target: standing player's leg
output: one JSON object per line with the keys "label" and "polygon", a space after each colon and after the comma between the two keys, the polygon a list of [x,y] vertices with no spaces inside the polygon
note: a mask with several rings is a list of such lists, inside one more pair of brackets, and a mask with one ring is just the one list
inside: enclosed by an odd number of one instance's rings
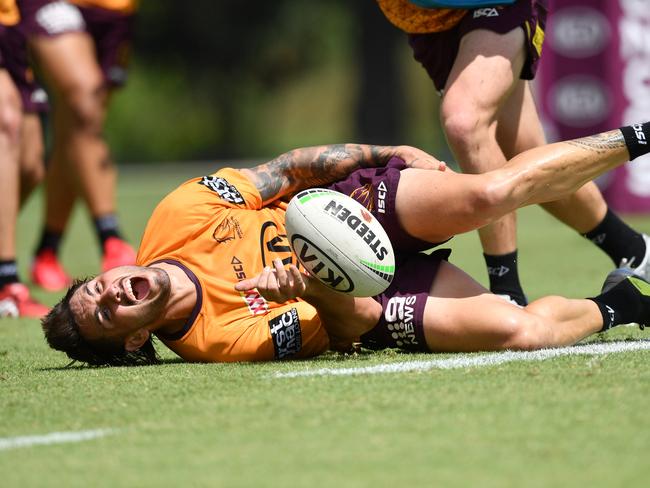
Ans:
{"label": "standing player's leg", "polygon": [[40,318],[48,312],[48,308],[31,299],[28,288],[19,279],[16,258],[16,229],[20,197],[20,170],[19,165],[22,118],[22,109],[19,94],[7,71],[0,68],[0,317],[15,316]]}
{"label": "standing player's leg", "polygon": [[[623,262],[630,264],[638,275],[648,279],[648,256],[650,249],[646,245],[647,237],[633,229],[609,209],[600,191],[594,182],[590,182],[568,197],[553,202],[543,203],[542,207],[556,218],[593,242],[610,257],[617,267]],[[545,144],[545,139],[528,81],[520,80],[517,88],[502,109],[497,130],[497,139],[508,160],[525,150]]]}
{"label": "standing player's leg", "polygon": [[[55,291],[63,289],[72,283],[72,279],[65,271],[58,258],[60,244],[80,190],[75,175],[75,171],[67,163],[68,159],[65,153],[67,140],[65,131],[54,131],[52,148],[45,181],[44,204],[43,210],[44,216],[43,228],[35,253],[34,261],[31,270],[31,280],[46,290]],[[66,122],[56,120],[62,117],[65,121],[65,116],[60,110],[54,110],[52,115],[54,127],[65,126]]]}
{"label": "standing player's leg", "polygon": [[[503,166],[507,160],[497,138],[497,133],[504,124],[513,124],[517,122],[500,116],[500,112],[508,102],[513,103],[517,98],[511,98],[519,82],[519,78],[525,59],[523,28],[518,27],[504,35],[482,29],[469,32],[461,40],[457,56],[448,79],[441,105],[441,121],[450,147],[463,171],[467,173],[482,173]],[[520,304],[524,304],[526,300],[519,280],[517,266],[516,215],[512,212],[478,231],[484,252],[492,292],[506,296]],[[520,126],[519,131],[525,131],[528,127]],[[503,132],[515,132],[511,129]]]}
{"label": "standing player's leg", "polygon": [[586,184],[579,190],[575,194],[561,200],[542,204],[543,208],[559,220],[566,224],[588,239],[609,256],[615,266],[627,266],[632,268],[637,275],[642,277],[646,280],[650,278],[650,240],[648,236],[639,232],[632,228],[612,211],[608,207],[599,189],[595,183],[591,182]]}
{"label": "standing player's leg", "polygon": [[21,206],[25,203],[34,190],[45,178],[43,132],[40,118],[38,113],[34,112],[25,112],[23,116],[22,132],[20,154],[20,200]]}
{"label": "standing player's leg", "polygon": [[0,208],[0,317],[11,315],[18,316],[17,306],[8,293],[8,286],[18,282],[18,273],[16,261],[16,221],[18,216],[19,198],[19,168],[18,164],[21,117],[21,106],[18,94],[6,70],[0,68],[0,193],[1,197]]}
{"label": "standing player's leg", "polygon": [[115,213],[115,196],[116,174],[103,133],[108,95],[108,87],[101,68],[96,60],[96,47],[90,35],[86,32],[76,31],[53,36],[33,36],[30,40],[30,45],[44,77],[54,96],[54,112],[55,136],[51,164],[52,175],[67,176],[68,180],[59,179],[56,185],[52,176],[48,178],[48,192],[54,192],[48,199],[57,203],[47,209],[46,224],[38,251],[35,268],[39,267],[39,255],[55,253],[73,204],[68,193],[72,183],[69,178],[71,170],[75,174],[79,189],[91,214],[101,246],[104,269],[123,264],[131,264],[135,257],[133,250],[121,239]]}
{"label": "standing player's leg", "polygon": [[650,238],[632,228],[612,211],[607,205],[599,189],[594,183],[590,182],[585,185],[573,195],[558,201],[542,204],[543,208],[559,220],[568,225],[593,243],[610,257],[615,266],[626,266],[632,268],[635,273],[646,280],[650,279]]}

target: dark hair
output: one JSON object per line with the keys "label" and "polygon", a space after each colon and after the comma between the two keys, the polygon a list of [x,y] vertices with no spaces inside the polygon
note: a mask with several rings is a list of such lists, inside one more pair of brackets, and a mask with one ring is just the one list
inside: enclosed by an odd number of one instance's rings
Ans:
{"label": "dark hair", "polygon": [[102,340],[88,341],[81,335],[78,324],[70,307],[70,300],[77,289],[89,281],[88,278],[74,281],[74,282],[65,295],[42,320],[42,326],[47,342],[52,348],[66,353],[70,359],[86,363],[92,366],[131,366],[155,364],[159,362],[151,337],[137,351],[126,351],[123,344],[116,341]]}

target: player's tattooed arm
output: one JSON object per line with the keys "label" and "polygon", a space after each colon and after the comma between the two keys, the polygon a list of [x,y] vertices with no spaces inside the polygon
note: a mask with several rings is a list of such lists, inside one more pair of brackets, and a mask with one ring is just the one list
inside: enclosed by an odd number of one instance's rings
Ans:
{"label": "player's tattooed arm", "polygon": [[265,203],[291,195],[305,188],[323,186],[344,178],[357,169],[385,166],[394,155],[405,160],[408,166],[421,167],[435,166],[435,169],[444,169],[444,164],[423,151],[407,146],[384,146],[353,144],[336,144],[331,145],[302,148],[285,153],[270,161],[253,168],[241,170],[248,176],[258,189]]}
{"label": "player's tattooed arm", "polygon": [[621,131],[617,129],[590,136],[568,141],[566,142],[570,145],[595,153],[599,155],[603,155],[616,150],[625,150],[626,148],[625,140]]}
{"label": "player's tattooed arm", "polygon": [[292,194],[305,188],[322,186],[346,177],[353,171],[360,168],[383,166],[387,163],[393,153],[390,147],[369,145],[351,144],[338,144],[332,145],[311,147],[296,149],[283,154],[268,162],[253,168],[243,170],[259,190],[264,202],[269,202]]}

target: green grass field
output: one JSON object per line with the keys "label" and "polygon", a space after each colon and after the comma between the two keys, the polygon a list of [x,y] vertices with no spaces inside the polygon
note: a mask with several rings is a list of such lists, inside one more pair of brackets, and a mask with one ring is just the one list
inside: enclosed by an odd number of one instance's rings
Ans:
{"label": "green grass field", "polygon": [[[164,365],[138,368],[64,368],[67,359],[45,347],[37,320],[1,320],[0,331],[0,487],[49,486],[208,486],[212,487],[307,486],[361,487],[365,486],[526,487],[579,486],[602,487],[646,487],[650,482],[649,447],[650,354],[648,350],[592,356],[566,356],[540,361],[515,361],[503,364],[380,374],[279,377],[277,373],[401,364],[407,361],[448,360],[486,355],[417,355],[390,351],[349,356],[329,355],[310,361],[258,364],[183,364],[163,350]],[[520,212],[520,248],[522,279],[531,299],[551,292],[576,297],[595,295],[611,265],[597,249],[535,207]],[[197,166],[151,166],[144,168],[125,168],[121,175],[120,214],[126,235],[137,242],[147,217],[158,199],[183,179],[205,171]],[[84,211],[78,210],[61,256],[69,270],[76,275],[92,275],[98,267],[98,250]],[[471,234],[454,238],[452,260],[485,284],[486,280],[477,235]],[[20,219],[20,254],[23,276],[40,224],[38,195],[27,207]],[[105,437],[79,442],[15,447],[17,437],[107,429]],[[641,340],[649,335],[630,327],[623,327],[594,341]],[[629,219],[638,228],[650,232],[650,218]],[[58,295],[35,292],[44,302],[55,303]]]}

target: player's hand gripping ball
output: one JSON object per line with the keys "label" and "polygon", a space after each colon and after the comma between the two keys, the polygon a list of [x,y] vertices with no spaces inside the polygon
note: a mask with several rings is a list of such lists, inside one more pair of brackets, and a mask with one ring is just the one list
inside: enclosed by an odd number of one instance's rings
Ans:
{"label": "player's hand gripping ball", "polygon": [[395,258],[391,243],[383,227],[367,209],[348,196],[332,190],[316,188],[302,191],[291,199],[286,214],[286,228],[291,246],[298,259],[310,274],[326,285],[335,290],[358,297],[374,296],[384,291],[391,283],[395,270]]}

